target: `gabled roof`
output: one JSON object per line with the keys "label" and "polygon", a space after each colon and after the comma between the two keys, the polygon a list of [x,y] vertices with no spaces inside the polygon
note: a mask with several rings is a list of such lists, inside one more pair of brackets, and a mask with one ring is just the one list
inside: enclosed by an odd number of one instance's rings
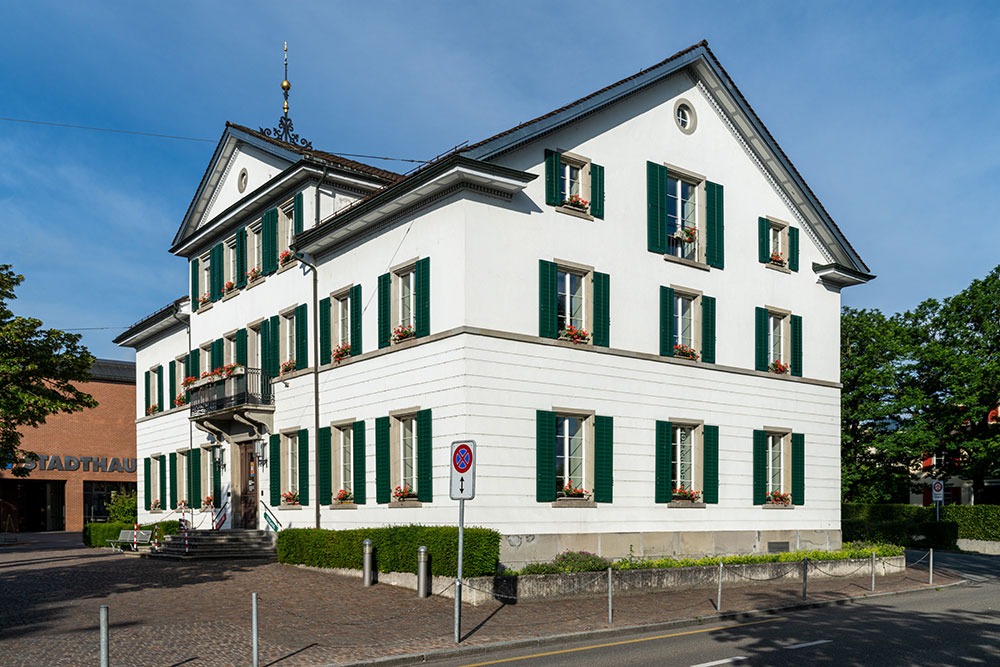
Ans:
{"label": "gabled roof", "polygon": [[705,82],[712,95],[726,94],[743,123],[733,123],[734,131],[742,132],[748,145],[754,145],[753,138],[763,145],[767,154],[760,156],[765,168],[770,170],[778,185],[784,189],[792,206],[797,207],[816,232],[825,248],[836,263],[865,276],[865,280],[873,278],[869,269],[752,108],[708,46],[708,42],[703,40],[652,66],[532,120],[523,123],[459,150],[471,158],[488,161],[557,130],[585,116],[595,113],[688,67],[692,68],[696,77],[709,80]]}
{"label": "gabled roof", "polygon": [[182,305],[190,300],[188,296],[182,296],[153,313],[145,317],[128,328],[111,341],[120,346],[135,348],[144,341],[158,334],[176,327],[187,326],[190,318],[189,313],[183,312]]}
{"label": "gabled roof", "polygon": [[[212,191],[218,184],[226,165],[240,142],[251,145],[283,161],[290,167],[302,162],[308,163],[364,181],[371,187],[382,188],[403,178],[400,174],[387,170],[378,168],[323,151],[309,149],[272,138],[250,128],[227,121],[226,126],[172,243],[172,248],[176,249],[195,231],[212,195]],[[252,197],[255,193],[247,193],[245,198]]]}

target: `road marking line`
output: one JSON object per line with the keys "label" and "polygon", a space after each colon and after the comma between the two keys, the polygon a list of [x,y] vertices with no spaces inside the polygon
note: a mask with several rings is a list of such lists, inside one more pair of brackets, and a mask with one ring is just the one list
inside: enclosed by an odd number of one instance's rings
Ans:
{"label": "road marking line", "polygon": [[630,644],[663,639],[741,627],[787,620],[784,616],[775,618],[730,625],[713,627],[643,638],[633,639],[588,646],[546,652],[529,655],[468,664],[462,667],[477,667],[524,660],[562,654]]}
{"label": "road marking line", "polygon": [[792,645],[783,647],[783,649],[790,650],[798,649],[808,647],[819,645],[827,643],[830,643],[834,640],[819,640],[811,642]]}
{"label": "road marking line", "polygon": [[701,663],[700,664],[691,666],[692,667],[714,667],[712,666],[727,664],[748,659],[746,656],[738,656],[730,658],[719,660],[711,662]]}

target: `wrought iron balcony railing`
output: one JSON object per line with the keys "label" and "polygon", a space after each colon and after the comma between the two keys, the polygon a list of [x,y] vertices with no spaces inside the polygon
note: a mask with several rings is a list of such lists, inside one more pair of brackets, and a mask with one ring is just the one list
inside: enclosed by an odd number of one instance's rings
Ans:
{"label": "wrought iron balcony railing", "polygon": [[190,392],[191,416],[198,416],[241,406],[274,405],[274,396],[269,375],[258,368],[244,368],[230,376],[192,388]]}

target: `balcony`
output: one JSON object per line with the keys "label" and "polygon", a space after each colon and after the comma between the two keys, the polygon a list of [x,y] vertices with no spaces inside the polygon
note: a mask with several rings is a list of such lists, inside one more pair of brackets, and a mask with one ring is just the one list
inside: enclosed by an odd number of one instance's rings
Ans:
{"label": "balcony", "polygon": [[236,368],[228,378],[204,378],[190,387],[191,419],[196,420],[221,412],[239,412],[241,408],[274,405],[274,396],[269,375],[257,368]]}

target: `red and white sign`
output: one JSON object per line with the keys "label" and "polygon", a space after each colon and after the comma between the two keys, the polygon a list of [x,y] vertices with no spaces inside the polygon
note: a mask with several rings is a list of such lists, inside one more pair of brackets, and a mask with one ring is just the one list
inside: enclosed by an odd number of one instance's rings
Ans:
{"label": "red and white sign", "polygon": [[454,500],[469,500],[475,497],[475,456],[476,442],[471,441],[457,441],[452,443],[451,456],[450,497]]}
{"label": "red and white sign", "polygon": [[944,498],[944,485],[943,481],[939,480],[934,480],[931,485],[932,493],[932,502],[943,502]]}

